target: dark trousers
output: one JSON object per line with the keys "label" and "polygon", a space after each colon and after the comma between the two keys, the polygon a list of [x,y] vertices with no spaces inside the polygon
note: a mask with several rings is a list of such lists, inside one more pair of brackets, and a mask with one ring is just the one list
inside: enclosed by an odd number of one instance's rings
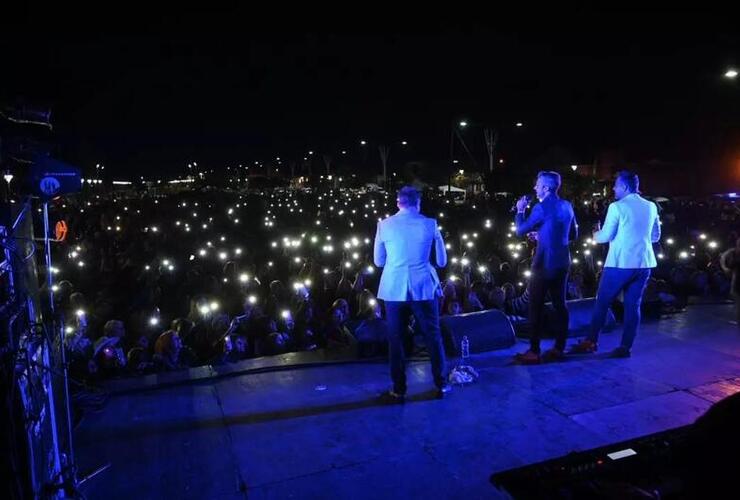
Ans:
{"label": "dark trousers", "polygon": [[410,317],[413,314],[420,329],[423,334],[430,357],[433,379],[436,386],[440,387],[444,384],[446,377],[445,357],[440,330],[438,305],[436,300],[426,300],[422,301],[385,301],[386,316],[387,320],[390,367],[394,392],[405,394],[407,388],[405,366],[404,341]]}
{"label": "dark trousers", "polygon": [[529,320],[531,327],[530,349],[535,353],[540,353],[540,342],[545,324],[545,310],[544,306],[548,292],[555,311],[555,324],[553,325],[556,335],[555,347],[561,350],[565,350],[569,321],[569,317],[566,305],[566,293],[568,273],[568,268],[546,272],[542,270],[534,270],[529,283]]}
{"label": "dark trousers", "polygon": [[608,309],[619,293],[624,291],[624,325],[621,346],[627,349],[631,349],[636,336],[640,321],[640,307],[643,294],[646,284],[651,272],[649,268],[627,269],[607,267],[603,270],[598,289],[590,330],[589,339],[596,343],[600,332],[605,322]]}

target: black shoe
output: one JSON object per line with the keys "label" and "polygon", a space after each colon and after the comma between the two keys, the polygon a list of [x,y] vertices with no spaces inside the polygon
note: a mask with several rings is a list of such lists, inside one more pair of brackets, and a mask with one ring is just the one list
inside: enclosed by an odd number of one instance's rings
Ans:
{"label": "black shoe", "polygon": [[379,399],[384,403],[389,404],[401,404],[405,402],[405,393],[400,393],[389,390],[379,395]]}
{"label": "black shoe", "polygon": [[444,383],[443,385],[437,388],[436,394],[436,398],[438,399],[442,399],[446,396],[444,395],[449,393],[452,391],[452,387],[449,383]]}
{"label": "black shoe", "polygon": [[547,363],[552,362],[563,361],[565,357],[564,350],[555,347],[544,352],[541,356],[541,361]]}
{"label": "black shoe", "polygon": [[627,358],[631,357],[631,353],[630,349],[626,348],[627,347],[620,346],[611,351],[608,356],[611,358]]}

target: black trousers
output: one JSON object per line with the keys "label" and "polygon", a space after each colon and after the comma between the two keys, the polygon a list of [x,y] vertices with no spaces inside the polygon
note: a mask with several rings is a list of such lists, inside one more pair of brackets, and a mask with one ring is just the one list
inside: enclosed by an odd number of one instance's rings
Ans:
{"label": "black trousers", "polygon": [[423,334],[430,357],[432,373],[435,385],[440,388],[444,383],[446,378],[446,363],[439,322],[439,312],[436,300],[426,300],[422,301],[385,301],[385,305],[388,329],[388,337],[390,368],[394,391],[401,394],[405,394],[407,389],[405,368],[404,339],[410,317],[413,314],[420,329]]}
{"label": "black trousers", "polygon": [[555,311],[555,322],[553,326],[556,333],[555,347],[561,350],[565,349],[568,330],[569,318],[568,311],[566,307],[566,293],[568,274],[568,268],[545,272],[545,270],[534,270],[529,283],[529,319],[531,327],[530,349],[536,353],[540,353],[540,342],[545,326],[545,315],[544,306],[548,292]]}

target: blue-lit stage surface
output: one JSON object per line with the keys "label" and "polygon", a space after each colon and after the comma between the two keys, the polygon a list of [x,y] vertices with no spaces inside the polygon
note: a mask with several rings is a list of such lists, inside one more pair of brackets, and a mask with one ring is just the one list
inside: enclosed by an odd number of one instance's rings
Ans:
{"label": "blue-lit stage surface", "polygon": [[[434,400],[427,361],[409,365],[409,399],[405,405],[382,405],[375,396],[389,385],[388,367],[379,363],[338,364],[209,378],[215,369],[193,370],[189,376],[200,380],[114,396],[102,413],[87,415],[76,432],[78,461],[81,472],[109,461],[112,467],[83,486],[88,499],[208,498],[494,498],[501,496],[488,481],[494,472],[689,424],[717,401],[740,390],[740,330],[732,323],[733,305],[693,305],[685,312],[643,326],[630,359],[606,359],[598,355],[573,358],[561,363],[533,366],[512,366],[511,355],[527,346],[522,342],[510,349],[473,356],[471,364],[481,372],[479,383],[457,388],[444,400]],[[600,348],[604,352],[618,345],[620,328],[602,337]],[[177,383],[177,375],[166,380]]]}

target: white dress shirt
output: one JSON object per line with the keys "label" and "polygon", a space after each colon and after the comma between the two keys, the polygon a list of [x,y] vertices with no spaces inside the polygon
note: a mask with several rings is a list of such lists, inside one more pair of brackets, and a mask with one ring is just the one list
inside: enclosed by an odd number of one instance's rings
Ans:
{"label": "white dress shirt", "polygon": [[396,214],[383,220],[378,223],[374,245],[374,261],[377,267],[383,267],[377,298],[388,301],[410,301],[431,300],[441,295],[441,285],[436,271],[430,261],[431,251],[433,247],[438,267],[446,266],[447,259],[445,245],[435,219],[425,217],[414,210],[400,209]]}
{"label": "white dress shirt", "polygon": [[609,205],[604,227],[593,236],[597,243],[610,243],[609,250],[604,267],[608,267],[628,269],[654,268],[657,264],[651,243],[659,242],[661,234],[660,221],[655,203],[644,199],[636,193],[632,193]]}

